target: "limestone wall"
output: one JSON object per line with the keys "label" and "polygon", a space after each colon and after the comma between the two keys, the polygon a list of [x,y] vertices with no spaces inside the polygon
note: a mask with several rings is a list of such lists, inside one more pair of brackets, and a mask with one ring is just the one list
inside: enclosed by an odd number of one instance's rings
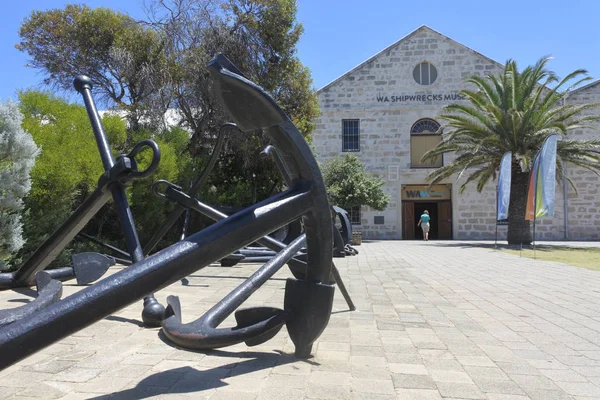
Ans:
{"label": "limestone wall", "polygon": [[[600,240],[600,196],[598,191],[600,180],[597,174],[580,167],[568,167],[567,176],[572,180],[578,192],[569,187],[568,198],[568,216],[569,238],[573,240]],[[567,104],[587,104],[600,102],[600,80],[576,91],[567,97]],[[568,138],[575,140],[600,140],[600,123],[594,123],[595,129],[579,129],[569,133]],[[595,110],[584,113],[588,115],[597,115],[600,111]]]}
{"label": "limestone wall", "polygon": [[[422,27],[320,90],[318,96],[322,114],[317,120],[313,145],[319,163],[342,154],[342,119],[360,119],[360,151],[355,153],[366,166],[367,170],[385,179],[384,190],[391,198],[388,208],[381,212],[363,207],[361,226],[357,227],[366,239],[398,239],[402,237],[402,220],[400,188],[403,184],[425,184],[427,175],[435,169],[411,168],[410,147],[410,130],[413,124],[423,118],[430,118],[442,123],[437,117],[445,105],[459,101],[456,94],[467,87],[463,77],[475,74],[497,73],[502,70],[502,65],[426,27]],[[493,239],[495,232],[495,181],[491,183],[479,194],[471,184],[463,194],[458,193],[461,182],[446,180],[452,187],[453,239]],[[573,167],[567,173],[577,185],[579,195],[569,188],[569,238],[581,240],[599,239],[600,203],[598,199],[598,177],[594,174]],[[565,236],[565,221],[563,209],[563,190],[561,182],[556,188],[555,217],[546,217],[537,222],[536,233],[538,240],[562,240]],[[433,84],[426,86],[418,84],[413,78],[413,69],[424,60],[436,66],[438,76]],[[600,85],[592,86],[574,94],[569,98],[569,102],[600,101]],[[573,138],[593,137],[591,132],[573,132]],[[385,224],[374,225],[374,216],[383,216]],[[505,238],[507,227],[499,226],[499,239]],[[446,156],[445,163],[451,161],[451,156]]]}

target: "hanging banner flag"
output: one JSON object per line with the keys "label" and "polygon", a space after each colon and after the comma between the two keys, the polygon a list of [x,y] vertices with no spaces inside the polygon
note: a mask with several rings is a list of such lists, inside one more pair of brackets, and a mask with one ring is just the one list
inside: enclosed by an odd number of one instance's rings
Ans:
{"label": "hanging banner flag", "polygon": [[550,135],[545,141],[540,151],[536,157],[530,176],[527,204],[525,219],[530,220],[544,216],[553,216],[555,197],[555,182],[556,164],[557,142],[557,135]]}
{"label": "hanging banner flag", "polygon": [[526,207],[525,220],[534,220],[534,206],[535,196],[536,182],[536,178],[538,174],[539,167],[538,163],[539,159],[539,154],[535,157],[533,166],[530,172]]}
{"label": "hanging banner flag", "polygon": [[511,171],[512,153],[507,151],[503,156],[500,164],[497,191],[497,221],[508,219],[508,213],[510,196],[511,180]]}

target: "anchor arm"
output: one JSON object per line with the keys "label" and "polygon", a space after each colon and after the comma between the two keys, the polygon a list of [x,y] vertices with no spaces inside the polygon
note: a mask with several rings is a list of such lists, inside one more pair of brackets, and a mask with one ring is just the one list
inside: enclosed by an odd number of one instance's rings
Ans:
{"label": "anchor arm", "polygon": [[44,308],[45,308],[59,300],[62,294],[62,286],[61,282],[53,279],[51,277],[46,271],[41,271],[36,274],[37,294],[38,292],[37,298],[31,302],[20,307],[4,310],[0,310],[0,327],[13,323],[27,316],[31,315]]}
{"label": "anchor arm", "polygon": [[[220,221],[229,217],[227,215],[204,203],[195,198],[191,197],[172,184],[169,184],[165,191],[164,196],[180,205],[181,207],[194,210],[215,221]],[[257,240],[258,243],[276,252],[278,252],[285,248],[287,245],[269,236],[265,236]],[[305,271],[307,266],[305,262],[303,261],[293,258],[287,263],[298,270]]]}
{"label": "anchor arm", "polygon": [[274,257],[218,303],[197,320],[188,324],[181,324],[181,311],[178,298],[171,296],[168,301],[169,305],[166,312],[167,317],[163,322],[163,331],[168,338],[175,343],[186,348],[199,349],[211,349],[228,346],[253,339],[266,334],[275,334],[285,322],[285,311],[274,309],[269,315],[265,315],[263,319],[245,326],[238,326],[231,328],[217,328],[222,322],[276,272],[292,258],[306,244],[306,236],[302,235]]}
{"label": "anchor arm", "polygon": [[95,190],[55,232],[43,243],[21,267],[15,274],[14,279],[10,287],[24,286],[28,286],[32,285],[36,272],[44,270],[84,227],[89,221],[108,200],[110,197],[110,191],[106,190],[106,186],[100,186]]}

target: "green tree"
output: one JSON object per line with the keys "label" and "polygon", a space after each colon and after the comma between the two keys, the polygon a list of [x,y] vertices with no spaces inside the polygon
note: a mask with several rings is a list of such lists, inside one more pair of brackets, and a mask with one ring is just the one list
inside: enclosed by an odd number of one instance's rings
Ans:
{"label": "green tree", "polygon": [[481,191],[490,179],[495,179],[501,158],[505,152],[512,152],[512,179],[509,211],[508,244],[531,243],[530,223],[524,219],[525,212],[529,173],[535,157],[547,136],[557,133],[561,138],[557,147],[557,180],[563,177],[564,163],[570,163],[598,173],[600,169],[600,140],[578,141],[569,139],[568,132],[575,129],[591,129],[599,118],[585,112],[597,108],[600,104],[568,105],[563,102],[569,90],[590,79],[584,76],[586,71],[576,70],[561,80],[551,71],[547,69],[548,58],[542,58],[534,66],[529,66],[520,72],[515,61],[509,60],[501,73],[484,77],[472,76],[466,81],[474,86],[474,90],[461,90],[468,104],[450,104],[439,117],[446,121],[441,141],[437,147],[424,154],[423,160],[431,160],[445,153],[455,153],[455,160],[431,173],[428,178],[433,184],[451,176],[467,174],[467,178],[461,187],[461,191],[471,182],[477,182],[477,190]]}
{"label": "green tree", "polygon": [[[26,201],[25,226],[24,232],[28,242],[20,253],[20,259],[26,259],[68,216],[96,187],[100,175],[104,172],[91,126],[85,108],[77,104],[72,104],[48,93],[29,91],[20,94],[20,106],[24,115],[23,126],[31,132],[35,142],[43,149],[32,172],[32,188]],[[190,134],[178,127],[157,133],[144,130],[133,131],[128,134],[134,142],[150,137],[157,142],[161,150],[161,162],[157,171],[153,176],[135,181],[128,187],[126,192],[142,244],[150,238],[172,209],[172,203],[151,195],[151,186],[156,179],[164,179],[174,182],[184,175],[191,161],[186,149]],[[85,232],[106,242],[125,249],[121,226],[111,201],[85,226]],[[128,152],[126,123],[119,115],[104,113],[102,122],[114,155]],[[73,242],[53,265],[64,265],[70,252],[94,248],[88,242]],[[146,168],[151,160],[151,151],[143,150],[137,158],[140,170]],[[176,239],[174,232],[163,244],[170,244]]]}
{"label": "green tree", "polygon": [[96,96],[107,101],[107,103],[128,111],[127,117],[131,126],[135,128],[154,102],[159,101],[161,81],[161,72],[164,68],[164,58],[162,52],[162,43],[154,29],[146,28],[128,16],[106,8],[92,9],[84,5],[68,5],[63,9],[56,9],[44,11],[34,11],[22,24],[19,31],[21,40],[15,47],[31,56],[28,66],[39,69],[45,73],[44,83],[54,88],[63,89],[69,93],[73,92],[72,78],[80,74],[88,75],[94,83]]}
{"label": "green tree", "polygon": [[332,205],[337,205],[347,210],[353,207],[366,205],[377,210],[382,211],[387,207],[389,200],[389,196],[385,194],[382,188],[384,181],[374,175],[365,172],[364,167],[356,155],[350,154],[346,154],[325,162],[321,169],[328,194],[329,200]]}
{"label": "green tree", "polygon": [[[103,169],[88,117],[84,107],[76,104],[71,104],[49,93],[30,91],[20,93],[20,109],[24,116],[22,125],[32,136],[36,144],[41,147],[41,152],[31,172],[32,187],[25,202],[24,225],[24,233],[27,243],[19,254],[19,258],[24,259],[64,221],[75,207],[95,188]],[[126,139],[126,125],[123,119],[117,116],[104,115],[103,124],[110,143],[120,147]],[[60,262],[65,262],[63,257]]]}
{"label": "green tree", "polygon": [[[148,3],[148,21],[137,23],[127,16],[105,8],[91,9],[85,6],[66,6],[64,10],[34,11],[21,27],[18,48],[30,56],[29,65],[46,73],[46,83],[71,91],[71,80],[75,75],[83,72],[91,77],[98,92],[107,100],[107,105],[127,110],[130,132],[148,127],[155,131],[165,126],[164,115],[168,108],[177,108],[181,115],[178,125],[190,132],[191,138],[187,151],[194,157],[202,157],[208,153],[220,125],[228,119],[215,103],[206,66],[210,59],[219,52],[227,56],[251,79],[263,87],[276,99],[309,141],[314,127],[314,121],[319,112],[316,94],[308,69],[302,65],[296,54],[296,45],[302,33],[302,26],[296,20],[296,0],[155,0]],[[229,204],[263,199],[272,189],[273,178],[282,184],[272,162],[267,169],[258,154],[267,143],[261,131],[232,136],[219,161],[227,172],[227,179],[220,179],[223,175],[211,177],[212,184],[233,195],[223,201]],[[238,187],[225,187],[239,182],[249,183]]]}
{"label": "green tree", "polygon": [[23,118],[17,104],[10,102],[0,104],[0,270],[4,266],[4,262],[12,254],[17,251],[23,246],[22,227],[20,212],[23,207],[23,199],[29,191],[31,186],[30,173],[39,151],[30,134],[21,127]]}
{"label": "green tree", "polygon": [[[187,0],[155,0],[151,15],[151,24],[162,33],[166,57],[170,66],[168,79],[173,106],[182,111],[182,125],[191,132],[190,150],[193,156],[206,151],[206,145],[215,135],[220,124],[229,119],[220,109],[211,92],[211,80],[205,67],[215,54],[221,53],[228,57],[245,75],[269,92],[298,127],[306,139],[310,140],[315,120],[319,112],[316,94],[308,69],[301,64],[296,54],[296,45],[304,29],[296,20],[296,0],[231,0],[209,1]],[[220,158],[219,166],[211,177],[208,187],[213,185],[218,187],[218,202],[225,205],[244,205],[264,198],[272,191],[281,188],[282,181],[272,162],[267,163],[257,155],[268,143],[261,130],[231,136]],[[273,188],[273,181],[280,183]]]}

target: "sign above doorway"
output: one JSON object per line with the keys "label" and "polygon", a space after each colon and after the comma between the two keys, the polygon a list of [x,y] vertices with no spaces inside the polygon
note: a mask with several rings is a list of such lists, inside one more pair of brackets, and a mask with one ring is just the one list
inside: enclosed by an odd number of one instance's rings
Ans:
{"label": "sign above doorway", "polygon": [[451,190],[449,185],[433,185],[430,187],[427,185],[402,185],[401,198],[403,200],[419,201],[420,200],[432,201],[443,200],[451,200]]}

